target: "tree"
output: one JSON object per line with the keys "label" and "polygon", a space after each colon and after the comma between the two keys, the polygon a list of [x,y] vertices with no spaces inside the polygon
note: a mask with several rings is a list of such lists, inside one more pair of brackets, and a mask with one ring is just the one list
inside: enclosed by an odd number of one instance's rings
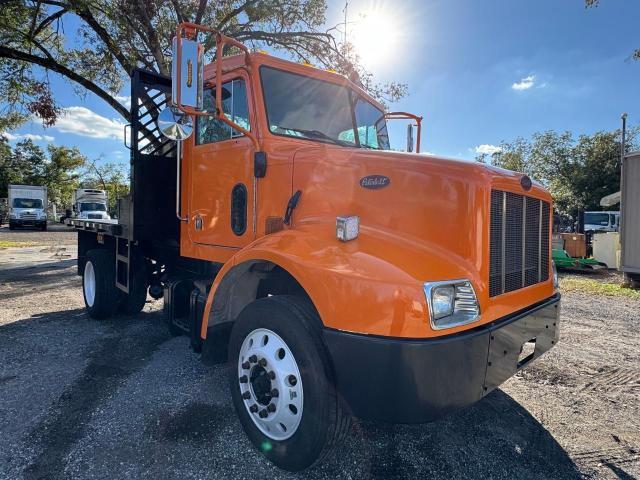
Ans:
{"label": "tree", "polygon": [[77,188],[80,171],[86,160],[77,148],[49,145],[46,152],[29,139],[19,142],[12,150],[4,137],[0,137],[0,197],[6,197],[8,193],[8,184],[40,185],[47,187],[49,201],[63,207],[70,204],[73,190]]}
{"label": "tree", "polygon": [[[533,134],[531,141],[520,137],[512,142],[502,142],[499,151],[489,157],[483,156],[477,159],[497,166],[526,173],[546,186],[553,195],[555,208],[558,213],[576,218],[578,210],[600,210],[599,200],[604,196],[618,191],[620,187],[620,131],[606,132],[598,132],[592,135],[581,135],[576,140],[570,132],[559,133],[550,131]],[[640,127],[629,129],[628,136],[627,151],[631,151],[638,147],[636,139],[640,133]]]}
{"label": "tree", "polygon": [[[600,0],[585,0],[585,2],[586,8],[590,8],[599,6]],[[638,60],[640,60],[640,48],[634,51],[632,55],[633,55],[633,59]]]}
{"label": "tree", "polygon": [[[127,121],[131,121],[128,109],[117,100],[117,94],[136,66],[166,75],[170,73],[171,40],[178,22],[187,21],[209,25],[254,48],[266,46],[285,51],[297,59],[307,61],[348,74],[357,71],[361,72],[366,87],[382,98],[394,100],[406,93],[406,87],[395,83],[376,85],[368,74],[353,64],[356,58],[347,46],[339,46],[330,31],[319,31],[325,20],[326,0],[197,0],[5,0],[0,5],[0,87],[6,107],[5,118],[11,113],[14,123],[32,113],[42,119],[45,125],[53,125],[61,112],[51,94],[48,73],[55,72],[73,83],[79,93],[92,92],[113,107]],[[215,42],[211,36],[204,40],[205,54],[211,59]],[[72,21],[79,26],[73,39],[64,36]]]}

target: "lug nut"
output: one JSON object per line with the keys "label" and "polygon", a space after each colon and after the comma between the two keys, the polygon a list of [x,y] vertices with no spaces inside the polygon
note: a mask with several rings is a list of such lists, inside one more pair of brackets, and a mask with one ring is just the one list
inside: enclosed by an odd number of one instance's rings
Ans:
{"label": "lug nut", "polygon": [[276,376],[275,372],[273,371],[269,371],[271,372],[267,372],[269,373],[267,374],[270,380],[274,380]]}
{"label": "lug nut", "polygon": [[242,394],[242,398],[246,400],[250,399],[251,397],[251,393],[248,391],[246,391]]}
{"label": "lug nut", "polygon": [[268,414],[267,410],[264,409],[259,412],[260,419],[261,418],[265,418],[269,415]]}
{"label": "lug nut", "polygon": [[239,382],[242,383],[247,383],[248,381],[248,377],[246,375],[242,375],[244,376],[239,377]]}
{"label": "lug nut", "polygon": [[256,355],[252,355],[249,357],[249,361],[252,363],[256,363],[257,361],[257,357]]}
{"label": "lug nut", "polygon": [[266,367],[267,363],[266,359],[262,358],[258,361],[259,366]]}
{"label": "lug nut", "polygon": [[276,410],[276,405],[274,403],[270,403],[267,407],[267,410],[270,412],[275,412]]}
{"label": "lug nut", "polygon": [[250,369],[251,366],[249,362],[247,361],[245,362],[243,362],[241,366],[242,366],[243,369]]}
{"label": "lug nut", "polygon": [[276,388],[272,389],[270,393],[271,395],[271,397],[277,397],[279,396],[279,392]]}
{"label": "lug nut", "polygon": [[249,409],[251,413],[254,413],[258,412],[258,406],[256,404],[252,404]]}
{"label": "lug nut", "polygon": [[297,377],[296,379],[295,375],[289,375],[288,380],[288,381],[291,386],[295,386],[297,383]]}

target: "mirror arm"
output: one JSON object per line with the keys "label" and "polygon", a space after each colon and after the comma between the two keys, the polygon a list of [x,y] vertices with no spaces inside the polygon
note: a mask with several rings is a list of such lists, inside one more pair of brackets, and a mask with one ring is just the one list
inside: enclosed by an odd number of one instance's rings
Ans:
{"label": "mirror arm", "polygon": [[[181,48],[183,35],[191,35],[195,37],[198,31],[213,33],[216,37],[216,92],[222,92],[222,67],[223,49],[225,45],[231,45],[237,47],[245,53],[245,59],[248,67],[251,65],[250,51],[244,44],[234,39],[223,34],[217,30],[206,26],[188,22],[183,22],[178,25],[176,30],[177,54],[176,62],[179,66],[182,60],[181,53]],[[222,108],[222,100],[221,95],[216,95],[216,118],[233,128],[239,131],[250,139],[254,145],[256,151],[261,151],[260,143],[256,135],[237,124],[227,117]],[[177,68],[177,81],[176,98],[172,100],[176,107],[185,113],[196,117],[210,115],[206,112],[200,111],[190,107],[182,105],[180,101],[181,69]]]}
{"label": "mirror arm", "polygon": [[251,139],[257,151],[261,151],[260,145],[256,136],[251,132],[243,128],[228,118],[224,112],[222,104],[222,95],[218,92],[222,92],[222,62],[224,45],[228,44],[239,48],[245,52],[246,63],[250,68],[251,62],[250,53],[246,46],[240,42],[232,38],[226,36],[219,32],[216,32],[216,114],[217,118],[234,129],[238,130],[246,136]]}
{"label": "mirror arm", "polygon": [[417,130],[416,149],[416,153],[420,153],[421,137],[421,125],[423,118],[422,116],[417,116],[417,115],[405,112],[389,112],[384,114],[384,118],[388,120],[401,119],[407,119],[412,120],[416,122]]}

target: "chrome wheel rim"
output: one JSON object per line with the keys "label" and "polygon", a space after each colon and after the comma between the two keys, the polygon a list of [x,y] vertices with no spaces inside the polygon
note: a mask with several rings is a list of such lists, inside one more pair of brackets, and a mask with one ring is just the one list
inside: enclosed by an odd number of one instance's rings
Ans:
{"label": "chrome wheel rim", "polygon": [[271,330],[261,328],[252,331],[245,338],[241,347],[238,360],[238,383],[242,400],[251,420],[263,434],[271,439],[281,441],[290,438],[298,429],[303,413],[303,385],[298,365],[290,349],[281,337]]}
{"label": "chrome wheel rim", "polygon": [[88,306],[92,307],[95,301],[95,294],[96,290],[95,283],[95,271],[93,266],[91,262],[88,260],[85,264],[83,279],[84,292],[85,300]]}

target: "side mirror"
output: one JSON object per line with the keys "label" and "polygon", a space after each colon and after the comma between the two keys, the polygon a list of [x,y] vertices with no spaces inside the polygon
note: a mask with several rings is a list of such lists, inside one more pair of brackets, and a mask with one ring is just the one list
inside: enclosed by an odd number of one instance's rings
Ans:
{"label": "side mirror", "polygon": [[193,133],[193,122],[190,115],[186,114],[175,107],[170,106],[163,109],[158,116],[157,121],[158,128],[163,135],[171,140],[185,140]]}
{"label": "side mirror", "polygon": [[179,43],[178,38],[174,37],[172,43],[172,104],[175,106],[185,106],[194,108],[201,111],[203,107],[203,86],[204,82],[203,63],[203,48],[196,40],[192,40],[185,38],[181,38]]}
{"label": "side mirror", "polygon": [[414,125],[410,124],[407,127],[407,142],[406,151],[409,152],[413,152],[414,139],[413,136],[413,126]]}

